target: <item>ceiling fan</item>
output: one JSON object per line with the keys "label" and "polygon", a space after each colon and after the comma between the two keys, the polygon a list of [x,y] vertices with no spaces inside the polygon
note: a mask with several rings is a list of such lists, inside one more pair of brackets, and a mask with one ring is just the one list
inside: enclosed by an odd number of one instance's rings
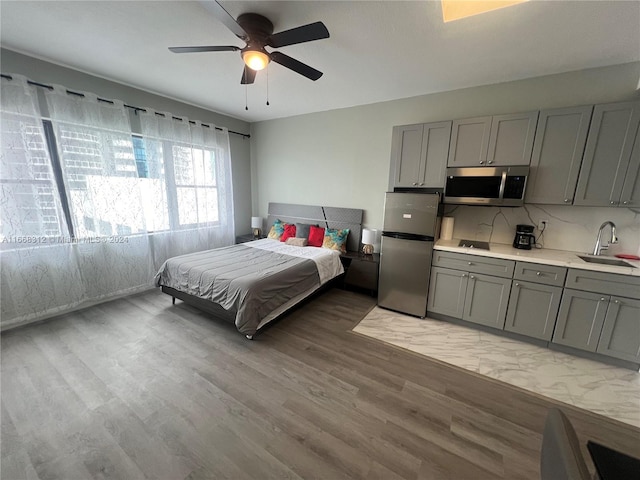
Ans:
{"label": "ceiling fan", "polygon": [[169,47],[169,50],[175,53],[185,53],[231,51],[240,51],[245,64],[241,84],[251,84],[255,81],[256,72],[265,68],[269,62],[273,61],[293,71],[314,81],[319,79],[323,73],[301,62],[278,51],[267,52],[265,47],[277,48],[326,38],[330,36],[328,30],[322,22],[317,22],[273,34],[273,23],[264,16],[253,13],[243,13],[236,20],[216,1],[209,1],[204,5],[228,28],[238,37],[247,43],[243,49],[235,46],[203,46]]}

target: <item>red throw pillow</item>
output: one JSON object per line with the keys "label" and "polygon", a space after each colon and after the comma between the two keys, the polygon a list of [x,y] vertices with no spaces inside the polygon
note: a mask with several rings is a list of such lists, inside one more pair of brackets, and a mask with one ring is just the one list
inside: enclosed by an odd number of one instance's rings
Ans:
{"label": "red throw pillow", "polygon": [[315,226],[311,226],[309,231],[308,244],[309,246],[322,247],[323,242],[324,238],[325,229],[320,227]]}
{"label": "red throw pillow", "polygon": [[285,224],[284,229],[284,231],[280,239],[281,242],[285,242],[287,239],[291,237],[295,237],[296,233],[296,228],[295,224]]}

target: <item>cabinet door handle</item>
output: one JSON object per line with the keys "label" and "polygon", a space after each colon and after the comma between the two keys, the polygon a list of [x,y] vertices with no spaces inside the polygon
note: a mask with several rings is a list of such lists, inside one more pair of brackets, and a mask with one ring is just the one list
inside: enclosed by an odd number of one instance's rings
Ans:
{"label": "cabinet door handle", "polygon": [[571,200],[569,198],[565,198],[564,201],[565,203],[569,203]]}
{"label": "cabinet door handle", "polygon": [[619,304],[621,302],[618,300],[614,300],[615,305],[616,304]]}
{"label": "cabinet door handle", "polygon": [[612,205],[615,205],[616,202],[614,201],[610,201],[611,206]]}
{"label": "cabinet door handle", "polygon": [[417,186],[417,182],[413,182],[413,186]]}
{"label": "cabinet door handle", "polygon": [[519,283],[515,283],[515,286],[518,287],[521,285]]}
{"label": "cabinet door handle", "polygon": [[462,274],[462,278],[466,278],[467,276],[467,274]]}
{"label": "cabinet door handle", "polygon": [[541,276],[543,274],[539,271],[537,272],[536,273],[537,276]]}
{"label": "cabinet door handle", "polygon": [[480,164],[484,164],[484,161],[479,161]]}
{"label": "cabinet door handle", "polygon": [[487,161],[487,164],[492,164],[493,162],[494,161],[491,160]]}
{"label": "cabinet door handle", "polygon": [[602,298],[601,296],[600,301],[605,301],[606,300],[603,296]]}
{"label": "cabinet door handle", "polygon": [[425,184],[421,182],[419,185],[422,186]]}
{"label": "cabinet door handle", "polygon": [[468,265],[473,265],[473,263],[472,262],[468,262]]}
{"label": "cabinet door handle", "polygon": [[630,202],[627,201],[623,201],[623,204],[626,205]]}
{"label": "cabinet door handle", "polygon": [[470,278],[471,279],[475,279],[475,276],[474,275],[470,275],[469,279]]}

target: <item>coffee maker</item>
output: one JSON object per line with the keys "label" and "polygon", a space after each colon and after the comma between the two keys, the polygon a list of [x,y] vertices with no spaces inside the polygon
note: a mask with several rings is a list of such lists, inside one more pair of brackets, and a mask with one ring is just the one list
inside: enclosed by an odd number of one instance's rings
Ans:
{"label": "coffee maker", "polygon": [[535,237],[533,233],[535,227],[531,225],[522,224],[518,224],[516,228],[516,232],[515,237],[513,243],[514,248],[529,250],[535,245]]}

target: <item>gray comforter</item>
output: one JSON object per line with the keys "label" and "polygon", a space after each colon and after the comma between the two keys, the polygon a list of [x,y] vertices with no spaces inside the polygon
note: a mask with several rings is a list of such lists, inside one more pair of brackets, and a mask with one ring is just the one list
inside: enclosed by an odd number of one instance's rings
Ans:
{"label": "gray comforter", "polygon": [[225,309],[236,311],[235,325],[240,332],[247,335],[254,335],[261,320],[274,310],[305,291],[320,285],[320,279],[315,262],[311,260],[240,245],[226,247],[174,257],[166,261],[154,278],[156,286],[167,286],[188,294],[217,303]]}

